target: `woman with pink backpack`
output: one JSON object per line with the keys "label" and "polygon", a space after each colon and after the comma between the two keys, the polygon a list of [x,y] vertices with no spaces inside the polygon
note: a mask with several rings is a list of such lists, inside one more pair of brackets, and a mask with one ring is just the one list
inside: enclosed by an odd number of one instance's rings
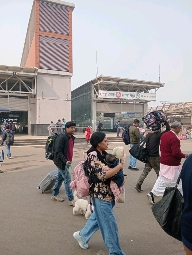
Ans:
{"label": "woman with pink backpack", "polygon": [[87,221],[83,229],[74,233],[73,236],[77,241],[79,245],[82,249],[87,249],[89,240],[96,231],[100,229],[103,239],[105,244],[109,250],[110,255],[114,254],[125,255],[125,253],[121,250],[119,242],[118,229],[116,220],[114,214],[113,208],[115,204],[115,201],[113,193],[110,187],[110,178],[123,169],[123,164],[121,163],[107,171],[102,170],[101,162],[105,164],[105,156],[107,155],[108,143],[106,135],[102,132],[94,132],[91,137],[90,142],[92,146],[87,152],[87,158],[86,163],[84,168],[85,172],[89,179],[90,188],[89,191],[94,207],[94,211]]}

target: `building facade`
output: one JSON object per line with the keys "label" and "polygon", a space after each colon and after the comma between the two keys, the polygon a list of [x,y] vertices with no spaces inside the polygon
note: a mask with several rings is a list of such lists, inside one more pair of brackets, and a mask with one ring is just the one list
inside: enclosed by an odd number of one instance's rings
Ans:
{"label": "building facade", "polygon": [[[73,71],[72,54],[72,13],[75,6],[73,4],[59,0],[34,0],[28,25],[21,61],[20,67],[12,67],[0,66],[0,79],[3,86],[0,87],[0,96],[5,99],[0,101],[0,108],[8,105],[12,113],[16,108],[15,99],[18,103],[20,97],[22,97],[22,102],[25,102],[25,106],[17,109],[21,112],[26,112],[25,118],[28,128],[28,134],[41,134],[40,130],[42,130],[44,125],[48,125],[50,121],[57,122],[58,119],[64,118],[67,120],[71,120],[71,101],[68,100],[68,97],[71,93],[71,79]],[[17,81],[22,74],[21,84],[23,85],[21,89],[18,82],[14,87],[14,89],[10,89]],[[26,86],[27,79],[33,79],[32,83],[28,84],[28,90],[26,91]],[[32,77],[32,73],[28,73],[29,70],[35,70]],[[10,75],[12,76],[7,82],[6,77]],[[25,77],[26,82],[22,80]]]}
{"label": "building facade", "polygon": [[99,76],[76,89],[72,91],[72,119],[76,122],[78,126],[83,127],[88,126],[86,125],[92,126],[93,130],[96,130],[99,121],[102,122],[104,129],[113,130],[116,122],[120,121],[122,125],[128,125],[132,123],[135,118],[142,120],[141,119],[148,109],[148,102],[156,100],[156,91],[165,85],[162,83],[156,82],[144,81],[132,79],[125,79],[114,77],[103,76]]}

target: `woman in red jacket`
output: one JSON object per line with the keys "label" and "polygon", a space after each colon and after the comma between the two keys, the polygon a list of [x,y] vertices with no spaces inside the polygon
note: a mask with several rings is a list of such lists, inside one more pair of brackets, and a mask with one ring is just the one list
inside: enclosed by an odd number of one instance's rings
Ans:
{"label": "woman in red jacket", "polygon": [[[181,130],[181,124],[178,122],[174,122],[171,126],[171,130],[165,133],[161,136],[160,143],[160,149],[161,153],[160,162],[160,169],[159,176],[156,181],[154,186],[153,187],[152,191],[147,194],[149,202],[153,205],[155,203],[154,198],[154,196],[162,197],[164,193],[166,187],[174,187],[176,184],[176,182],[181,170],[181,159],[183,158],[187,158],[189,154],[184,154],[181,152],[180,145],[180,141],[179,136],[178,136]],[[182,195],[182,188],[181,181],[178,186],[178,188]]]}
{"label": "woman in red jacket", "polygon": [[85,132],[85,137],[88,145],[89,144],[90,144],[91,130],[90,126],[87,126]]}

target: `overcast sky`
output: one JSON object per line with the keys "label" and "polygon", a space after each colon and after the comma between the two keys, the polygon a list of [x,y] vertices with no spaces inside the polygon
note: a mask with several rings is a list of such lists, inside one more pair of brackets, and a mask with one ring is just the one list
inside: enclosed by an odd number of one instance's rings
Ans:
{"label": "overcast sky", "polygon": [[[112,76],[116,77],[157,81],[159,80],[159,65],[160,63],[161,82],[165,83],[165,87],[157,90],[157,101],[149,105],[160,105],[162,101],[177,102],[192,101],[192,0],[82,0],[75,0],[72,2],[76,5],[73,15],[73,60],[74,72],[72,80],[72,90],[92,79],[96,78],[97,68],[98,65],[98,75]],[[0,9],[1,13],[0,18],[0,64],[5,65],[15,65],[19,66],[33,0],[0,0]],[[96,62],[96,51],[97,53],[97,65]]]}

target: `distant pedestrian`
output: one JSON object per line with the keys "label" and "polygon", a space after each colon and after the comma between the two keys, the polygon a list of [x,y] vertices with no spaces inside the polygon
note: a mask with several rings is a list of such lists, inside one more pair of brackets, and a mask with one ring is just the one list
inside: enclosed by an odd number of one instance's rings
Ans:
{"label": "distant pedestrian", "polygon": [[14,140],[14,136],[12,132],[12,131],[9,130],[9,125],[7,125],[6,124],[5,129],[2,134],[2,142],[1,144],[5,146],[6,151],[7,155],[7,158],[11,159],[11,149],[10,151],[11,145],[13,145]]}
{"label": "distant pedestrian", "polygon": [[62,125],[60,118],[56,124],[57,130],[57,134],[61,134],[63,132],[61,131]]}
{"label": "distant pedestrian", "polygon": [[98,131],[101,131],[103,128],[103,124],[99,121],[97,128]]}
{"label": "distant pedestrian", "polygon": [[120,121],[118,121],[118,123],[117,121],[115,125],[117,133],[117,137],[119,137],[120,131]]}
{"label": "distant pedestrian", "polygon": [[3,124],[1,126],[1,132],[2,134],[5,129],[5,126],[7,125]]}
{"label": "distant pedestrian", "polygon": [[85,137],[88,145],[89,144],[90,144],[91,130],[92,129],[88,126],[87,125],[85,132]]}
{"label": "distant pedestrian", "polygon": [[[180,140],[178,136],[180,132],[182,127],[180,123],[178,122],[173,122],[171,126],[171,130],[163,134],[160,139],[160,149],[161,153],[160,162],[160,169],[159,176],[156,181],[153,187],[152,191],[147,194],[149,202],[152,204],[156,203],[155,202],[154,196],[161,197],[162,197],[164,193],[166,187],[174,187],[175,185],[181,170],[181,159],[184,158],[188,158],[188,154],[184,154],[181,152],[180,145]],[[181,181],[178,186],[178,188],[182,195],[182,188]]]}
{"label": "distant pedestrian", "polygon": [[55,131],[55,125],[52,120],[49,126],[48,125],[49,136],[53,135]]}
{"label": "distant pedestrian", "polygon": [[62,121],[61,125],[62,123],[62,130],[64,134],[65,132],[65,128],[66,122],[64,118],[63,117]]}
{"label": "distant pedestrian", "polygon": [[[132,148],[135,144],[139,144],[141,139],[142,134],[141,136],[138,126],[139,128],[139,121],[140,120],[136,119],[133,121],[133,125],[129,127],[130,143],[130,148]],[[135,158],[130,154],[130,160],[128,169],[137,171],[140,170],[136,167],[136,163],[137,159]]]}

